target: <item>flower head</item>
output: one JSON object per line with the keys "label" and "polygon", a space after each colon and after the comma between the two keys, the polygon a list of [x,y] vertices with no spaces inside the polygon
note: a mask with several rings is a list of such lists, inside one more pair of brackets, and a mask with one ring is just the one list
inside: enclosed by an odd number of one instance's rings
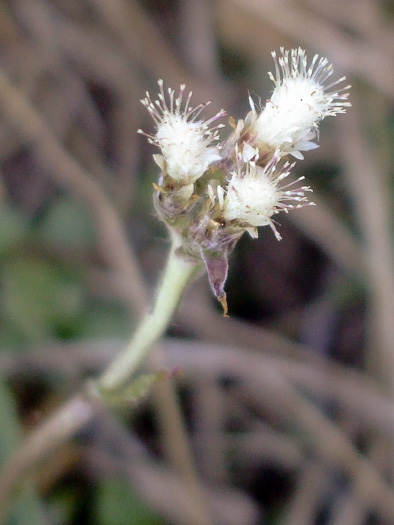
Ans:
{"label": "flower head", "polygon": [[334,70],[327,59],[316,55],[309,64],[304,51],[299,48],[286,52],[282,47],[280,57],[272,53],[275,63],[275,75],[268,73],[274,84],[273,94],[263,109],[257,107],[250,98],[251,110],[246,117],[236,123],[234,119],[229,120],[232,130],[226,141],[218,144],[220,125],[213,123],[226,114],[223,110],[209,119],[203,119],[199,116],[207,104],[201,104],[193,108],[190,104],[192,93],[185,96],[185,85],[181,85],[177,96],[172,88],[164,92],[163,81],[159,81],[159,92],[157,100],[152,101],[149,92],[142,101],[150,113],[156,125],[155,134],[146,135],[149,141],[159,147],[160,153],[153,156],[161,169],[158,184],[154,184],[154,203],[157,214],[168,226],[179,255],[191,260],[204,261],[212,290],[227,313],[225,286],[228,270],[228,258],[237,242],[246,231],[257,238],[257,227],[269,225],[277,239],[281,239],[274,219],[281,210],[285,212],[311,204],[305,195],[312,189],[299,184],[303,176],[292,182],[285,182],[294,165],[282,158],[290,155],[302,159],[302,152],[318,147],[314,141],[318,135],[318,124],[326,117],[345,112],[349,105],[347,87],[337,88],[345,77],[333,82],[328,81]]}
{"label": "flower head", "polygon": [[199,105],[194,108],[190,106],[191,91],[183,104],[185,85],[181,85],[177,98],[174,90],[168,88],[168,103],[163,88],[163,81],[159,80],[159,90],[158,99],[153,102],[148,91],[145,98],[141,101],[150,113],[157,126],[156,134],[148,136],[150,142],[158,146],[161,150],[161,155],[156,155],[155,159],[165,175],[169,175],[174,180],[184,184],[189,184],[194,182],[204,174],[210,164],[221,159],[218,147],[211,146],[212,142],[218,140],[218,129],[224,126],[209,127],[214,121],[226,114],[223,110],[208,120],[198,120],[199,115],[209,103]]}
{"label": "flower head", "polygon": [[273,231],[277,239],[282,239],[276,228],[272,217],[282,211],[287,212],[292,209],[301,207],[313,203],[308,202],[305,192],[312,191],[308,186],[294,187],[303,177],[283,186],[282,181],[289,176],[291,168],[295,165],[287,163],[280,164],[280,156],[276,153],[264,168],[257,166],[255,162],[240,162],[236,171],[232,172],[232,176],[229,182],[226,195],[223,190],[218,188],[218,197],[223,213],[223,218],[229,221],[234,221],[249,231],[253,237],[257,236],[257,227],[269,225]]}
{"label": "flower head", "polygon": [[275,77],[271,72],[269,75],[275,86],[272,96],[267,102],[262,112],[258,115],[254,104],[251,99],[252,113],[251,134],[254,142],[258,147],[262,155],[267,154],[271,155],[275,150],[279,150],[281,156],[291,154],[297,158],[302,159],[301,151],[306,151],[318,147],[313,141],[317,135],[319,122],[326,117],[345,112],[350,104],[347,100],[350,93],[344,93],[350,86],[343,87],[337,90],[336,86],[345,80],[345,76],[331,83],[326,83],[333,72],[333,68],[326,58],[315,55],[308,67],[305,51],[299,48],[288,51],[281,48],[281,56],[277,57],[276,52],[272,53],[276,68]]}

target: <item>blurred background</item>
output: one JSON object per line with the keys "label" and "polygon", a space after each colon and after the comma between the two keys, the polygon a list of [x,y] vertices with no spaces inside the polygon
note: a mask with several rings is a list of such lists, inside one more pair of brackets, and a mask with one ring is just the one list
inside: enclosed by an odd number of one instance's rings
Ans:
{"label": "blurred background", "polygon": [[261,229],[258,241],[244,236],[232,254],[227,288],[230,319],[223,318],[203,275],[189,287],[160,350],[164,369],[175,370],[174,384],[196,470],[191,474],[203,502],[197,503],[186,489],[182,429],[174,430],[168,408],[169,395],[157,390],[136,406],[112,411],[102,411],[70,441],[35,467],[33,483],[23,487],[6,523],[18,525],[66,524],[111,525],[367,525],[394,524],[394,297],[392,144],[394,136],[394,2],[390,0],[2,0],[0,9],[0,459],[3,463],[19,441],[83,384],[84,378],[98,374],[122,347],[154,292],[169,248],[166,230],[154,217],[151,188],[159,172],[151,157],[156,151],[136,130],[153,131],[153,122],[139,101],[148,89],[154,95],[159,77],[176,90],[181,82],[193,91],[194,105],[211,100],[207,116],[223,108],[237,120],[248,112],[248,94],[267,100],[272,87],[266,72],[274,69],[270,51],[301,46],[311,59],[316,52],[333,62],[335,79],[345,75],[352,87],[348,113],[322,122],[320,148],[307,153],[294,169],[313,186],[316,205],[279,218],[282,241],[278,243],[269,228]]}

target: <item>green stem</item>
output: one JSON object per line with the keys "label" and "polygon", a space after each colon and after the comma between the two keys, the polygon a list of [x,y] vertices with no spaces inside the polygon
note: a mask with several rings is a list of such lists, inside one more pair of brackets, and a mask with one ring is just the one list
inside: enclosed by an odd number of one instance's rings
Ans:
{"label": "green stem", "polygon": [[[161,336],[169,324],[184,290],[198,268],[198,264],[186,261],[177,255],[173,245],[163,276],[152,311],[146,315],[124,351],[109,366],[99,379],[96,386],[105,399],[105,394],[114,394],[131,379],[134,372],[146,356],[149,350]],[[88,387],[87,392],[79,394],[72,399],[51,417],[30,434],[24,444],[11,455],[2,467],[0,474],[0,524],[5,519],[15,488],[27,474],[32,465],[49,452],[57,447],[94,416],[100,406],[91,396]],[[195,480],[189,480],[189,485],[196,495],[196,501],[201,501],[202,497],[197,493],[199,489]],[[209,523],[208,519],[201,519],[198,523]]]}
{"label": "green stem", "polygon": [[162,335],[168,326],[184,290],[186,286],[198,268],[195,262],[187,261],[177,255],[175,248],[172,247],[152,311],[144,318],[124,351],[108,368],[102,375],[98,381],[99,390],[104,394],[113,392],[125,385],[147,354],[150,349]]}

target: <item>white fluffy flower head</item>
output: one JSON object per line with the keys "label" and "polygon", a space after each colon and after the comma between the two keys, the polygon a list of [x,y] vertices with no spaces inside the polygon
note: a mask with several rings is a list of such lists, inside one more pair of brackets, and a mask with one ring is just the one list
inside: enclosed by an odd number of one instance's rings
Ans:
{"label": "white fluffy flower head", "polygon": [[243,120],[228,119],[232,129],[226,141],[219,143],[219,128],[224,126],[215,122],[226,114],[223,110],[206,120],[200,116],[207,104],[191,105],[192,92],[185,94],[185,85],[181,85],[178,93],[171,89],[164,90],[163,81],[159,80],[159,94],[154,101],[148,92],[142,102],[153,118],[156,128],[153,134],[142,133],[161,151],[153,157],[161,169],[158,184],[154,184],[154,205],[158,216],[168,226],[180,257],[205,264],[212,291],[222,305],[226,316],[227,310],[225,287],[228,271],[228,257],[243,234],[247,232],[253,237],[258,237],[258,226],[269,226],[277,239],[281,239],[275,221],[277,214],[312,204],[306,197],[311,188],[301,185],[302,176],[296,180],[289,176],[294,164],[285,161],[289,154],[302,160],[302,152],[318,147],[314,141],[318,136],[318,125],[325,117],[345,112],[349,105],[347,87],[337,87],[345,78],[331,82],[332,66],[327,59],[317,55],[308,63],[305,52],[301,48],[285,51],[282,47],[280,54],[272,53],[275,64],[275,74],[269,73],[275,89],[264,108],[258,107],[250,98],[251,110]]}
{"label": "white fluffy flower head", "polygon": [[308,202],[304,192],[312,191],[308,186],[293,187],[304,178],[302,177],[291,183],[283,186],[282,181],[289,176],[290,171],[294,164],[279,164],[280,157],[277,152],[263,169],[252,161],[239,163],[237,170],[232,173],[232,177],[228,184],[227,192],[225,196],[223,190],[218,188],[218,198],[223,212],[223,216],[226,220],[235,221],[247,228],[251,236],[257,236],[257,227],[269,225],[273,231],[277,239],[282,239],[276,228],[272,217],[282,211],[287,212],[292,209],[301,207],[313,203]]}
{"label": "white fluffy flower head", "polygon": [[208,120],[198,120],[199,115],[208,104],[200,104],[194,108],[190,106],[191,91],[183,104],[185,85],[181,85],[177,98],[174,90],[168,88],[168,102],[166,98],[163,87],[163,81],[159,80],[159,90],[158,99],[153,102],[148,91],[145,98],[141,101],[150,113],[156,124],[157,130],[155,135],[148,135],[149,141],[161,148],[161,155],[156,155],[155,159],[163,171],[173,179],[183,184],[189,184],[194,182],[204,174],[210,164],[221,159],[218,147],[211,146],[212,142],[218,140],[218,129],[224,126],[220,124],[214,127],[210,127],[213,122],[226,114],[223,110]]}
{"label": "white fluffy flower head", "polygon": [[252,128],[255,144],[259,147],[261,154],[272,154],[275,150],[279,150],[282,156],[290,153],[297,158],[302,159],[301,151],[306,151],[318,147],[311,139],[315,138],[317,134],[318,123],[326,117],[345,112],[350,104],[347,100],[350,93],[344,93],[350,86],[343,87],[337,90],[336,86],[345,80],[345,77],[330,83],[326,83],[333,72],[333,68],[326,58],[315,55],[308,67],[305,51],[299,48],[287,52],[281,47],[281,56],[277,57],[276,52],[272,53],[276,68],[275,75],[268,73],[275,86],[273,93],[262,112],[258,115],[253,101],[251,101],[253,118]]}

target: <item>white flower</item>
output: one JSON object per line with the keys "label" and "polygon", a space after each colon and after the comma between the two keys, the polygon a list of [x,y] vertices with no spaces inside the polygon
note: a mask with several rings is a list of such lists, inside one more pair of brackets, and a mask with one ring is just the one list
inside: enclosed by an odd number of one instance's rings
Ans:
{"label": "white flower", "polygon": [[225,194],[222,187],[217,187],[217,197],[224,219],[237,222],[241,226],[246,228],[252,236],[257,237],[256,227],[269,225],[273,231],[277,239],[282,239],[277,230],[272,217],[282,211],[287,212],[292,209],[299,208],[308,204],[313,204],[308,202],[304,192],[313,191],[306,186],[290,189],[289,188],[304,178],[304,176],[289,184],[282,186],[281,182],[288,176],[294,164],[278,164],[280,159],[277,152],[263,169],[252,161],[244,163],[240,161],[237,170],[233,172]]}
{"label": "white flower", "polygon": [[301,49],[294,49],[290,52],[281,48],[281,57],[277,57],[275,52],[272,53],[276,68],[275,75],[268,73],[275,86],[273,93],[262,112],[258,116],[254,102],[250,100],[252,108],[252,124],[251,133],[253,142],[259,147],[261,155],[270,154],[279,149],[281,156],[291,154],[297,158],[302,159],[301,151],[305,151],[319,147],[312,141],[317,137],[318,123],[325,117],[343,113],[350,104],[347,100],[350,93],[344,93],[350,86],[343,87],[338,90],[333,87],[344,81],[345,77],[331,83],[326,83],[333,72],[333,68],[326,58],[315,55],[309,67],[305,51]]}
{"label": "white flower", "polygon": [[[175,98],[175,91],[168,88],[168,103],[166,99],[163,88],[163,81],[159,80],[160,91],[158,95],[158,100],[152,101],[148,92],[146,98],[141,101],[150,113],[156,124],[157,130],[155,135],[148,135],[149,141],[160,148],[162,155],[155,155],[155,160],[166,175],[183,184],[189,184],[194,182],[204,174],[210,164],[221,159],[218,147],[211,146],[212,142],[218,140],[218,129],[224,126],[210,127],[213,122],[226,114],[223,110],[208,120],[198,120],[200,113],[209,103],[201,104],[194,108],[190,106],[191,91],[183,104],[185,85],[180,86],[179,95]],[[140,129],[138,133],[144,133]]]}

